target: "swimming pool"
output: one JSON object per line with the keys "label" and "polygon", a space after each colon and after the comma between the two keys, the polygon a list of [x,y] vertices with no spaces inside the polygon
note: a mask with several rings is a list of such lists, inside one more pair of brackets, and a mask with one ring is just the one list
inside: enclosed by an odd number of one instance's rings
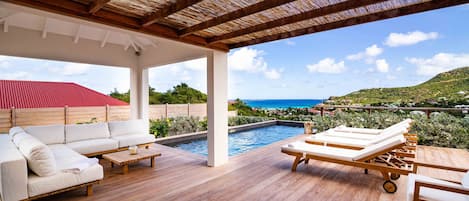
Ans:
{"label": "swimming pool", "polygon": [[[269,126],[250,130],[233,133],[229,135],[229,156],[233,156],[254,149],[297,135],[305,133],[302,127],[297,127],[278,125],[272,125],[274,126]],[[207,139],[201,139],[199,140],[194,140],[170,145],[170,146],[206,156],[207,154]]]}

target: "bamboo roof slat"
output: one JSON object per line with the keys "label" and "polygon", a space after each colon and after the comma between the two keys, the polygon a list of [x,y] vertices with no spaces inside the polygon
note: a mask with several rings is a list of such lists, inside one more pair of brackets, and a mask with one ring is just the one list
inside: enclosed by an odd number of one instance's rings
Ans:
{"label": "bamboo roof slat", "polygon": [[89,18],[89,20],[119,27],[123,26],[141,32],[210,48],[224,50],[281,39],[359,24],[453,6],[469,3],[469,0],[292,0],[181,0],[98,0],[61,0],[62,4],[57,0],[5,0],[5,1],[50,11],[55,11],[60,14],[65,14],[81,18]]}

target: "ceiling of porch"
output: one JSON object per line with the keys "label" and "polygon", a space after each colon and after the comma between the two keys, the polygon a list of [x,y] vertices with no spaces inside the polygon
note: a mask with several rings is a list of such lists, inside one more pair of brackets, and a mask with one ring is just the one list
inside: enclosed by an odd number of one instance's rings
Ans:
{"label": "ceiling of porch", "polygon": [[[225,0],[86,0],[5,0],[12,3],[88,20],[135,31],[214,49],[225,50],[308,34],[411,14],[468,3],[469,0],[313,0],[271,0],[267,1],[253,0],[241,0],[235,1]],[[100,37],[100,40],[112,43],[120,43],[125,47],[131,47],[153,45],[151,41],[141,38],[137,38],[101,31],[101,33],[90,36],[83,35],[82,37]],[[45,25],[37,28],[44,30],[48,23],[54,23],[53,19],[42,19]]]}

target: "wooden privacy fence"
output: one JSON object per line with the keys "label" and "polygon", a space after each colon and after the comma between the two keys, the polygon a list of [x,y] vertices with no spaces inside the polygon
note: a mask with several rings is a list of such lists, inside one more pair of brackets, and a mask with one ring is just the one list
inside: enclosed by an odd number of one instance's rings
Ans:
{"label": "wooden privacy fence", "polygon": [[[128,120],[130,117],[130,106],[104,106],[82,107],[66,107],[50,108],[21,108],[0,109],[0,133],[7,133],[11,127],[18,126],[46,125],[59,124],[73,124],[87,122],[94,120],[98,122],[102,122],[124,120]],[[153,119],[183,116],[191,116],[204,117],[208,114],[206,110],[207,105],[204,103],[200,104],[173,104],[151,105],[149,107],[149,118]]]}

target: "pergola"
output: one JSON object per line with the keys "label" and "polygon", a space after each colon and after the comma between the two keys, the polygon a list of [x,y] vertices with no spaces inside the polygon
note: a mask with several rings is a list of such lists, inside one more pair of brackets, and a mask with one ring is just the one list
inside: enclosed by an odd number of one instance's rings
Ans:
{"label": "pergola", "polygon": [[[469,0],[269,0],[263,1],[253,0],[57,0],[1,0],[0,5],[0,21],[3,25],[0,35],[0,54],[5,55],[124,67],[130,69],[131,91],[131,117],[148,119],[148,68],[204,57],[207,57],[208,125],[208,166],[218,166],[228,161],[227,118],[227,53],[230,49],[365,23],[468,3]],[[103,79],[112,79],[103,75]]]}

